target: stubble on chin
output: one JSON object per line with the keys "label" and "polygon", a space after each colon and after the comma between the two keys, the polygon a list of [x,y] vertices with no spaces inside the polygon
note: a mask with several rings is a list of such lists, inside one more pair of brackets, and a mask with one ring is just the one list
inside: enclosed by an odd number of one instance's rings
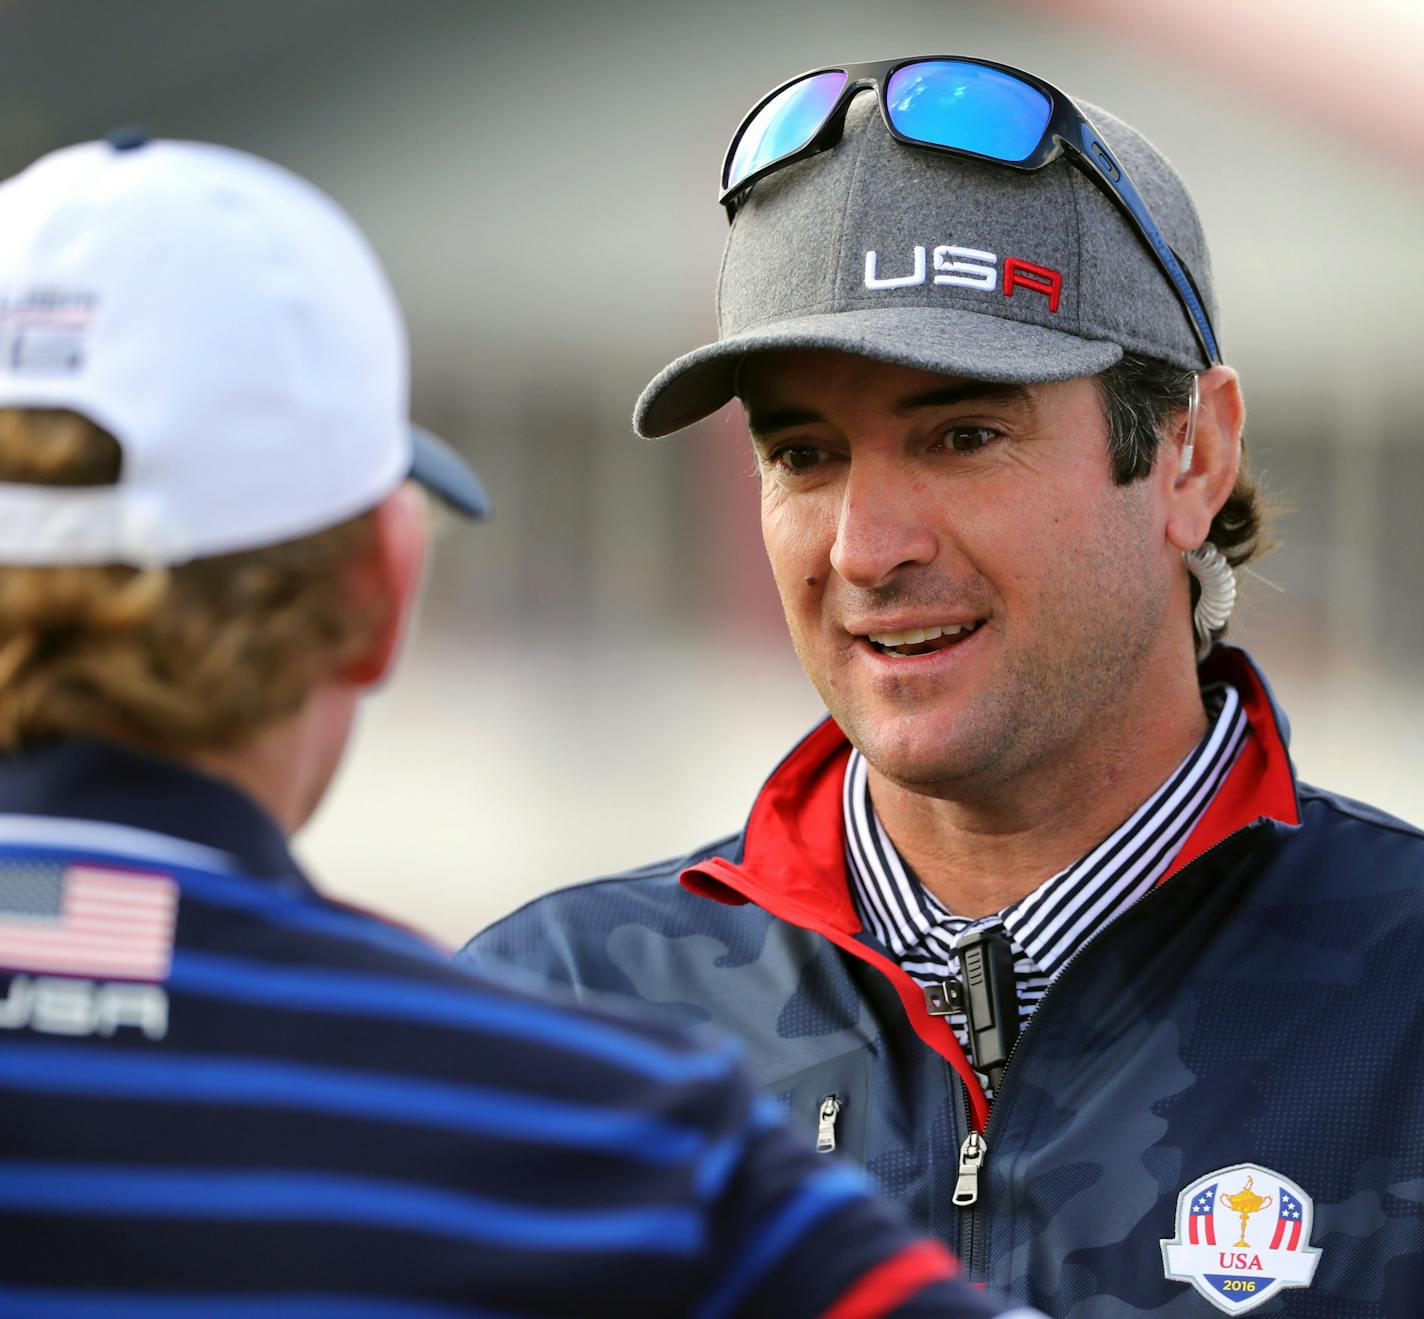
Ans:
{"label": "stubble on chin", "polygon": [[882,776],[898,786],[922,795],[948,798],[959,795],[969,784],[997,782],[1006,775],[1013,748],[1022,741],[1023,707],[997,688],[983,692],[953,709],[936,708],[936,704],[890,703],[876,710],[859,705],[834,715],[851,742]]}
{"label": "stubble on chin", "polygon": [[997,792],[1052,763],[1067,763],[1088,755],[1122,695],[1141,681],[1161,621],[1162,602],[1146,589],[1126,600],[1120,596],[1096,618],[1085,620],[1071,640],[1056,632],[1045,632],[1031,649],[1016,649],[1011,631],[998,636],[1003,653],[978,690],[926,698],[908,683],[896,684],[880,695],[859,695],[831,681],[817,686],[830,712],[851,741],[883,778],[918,795],[951,799]]}

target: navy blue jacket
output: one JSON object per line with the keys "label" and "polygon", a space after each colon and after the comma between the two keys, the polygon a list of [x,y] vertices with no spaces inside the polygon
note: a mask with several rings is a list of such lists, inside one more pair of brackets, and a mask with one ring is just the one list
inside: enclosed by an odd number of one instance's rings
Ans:
{"label": "navy blue jacket", "polygon": [[260,1316],[281,1319],[551,1315],[990,1316],[1000,1308],[950,1277],[953,1260],[809,1152],[760,1109],[728,1042],[553,1002],[515,983],[467,974],[415,936],[321,898],[296,868],[274,823],[229,785],[117,746],[74,743],[0,759],[0,1315],[54,1319]]}
{"label": "navy blue jacket", "polygon": [[[1166,880],[1083,947],[1050,988],[1014,1051],[991,1113],[949,1025],[928,1011],[923,992],[859,924],[847,887],[840,786],[849,747],[833,722],[822,723],[769,778],[742,833],[685,857],[541,898],[476,938],[465,956],[513,961],[584,992],[628,994],[685,1020],[713,1022],[744,1037],[755,1078],[810,1136],[825,1132],[824,1101],[837,1100],[832,1139],[994,1287],[1057,1316],[1203,1315],[1268,1303],[1263,1313],[1334,1318],[1424,1315],[1424,834],[1360,804],[1296,784],[1286,751],[1284,720],[1244,654],[1219,646],[1203,671],[1203,681],[1231,681],[1240,689],[1254,736]],[[1209,1202],[1250,1194],[1245,1179],[1283,1179],[1246,1224],[1247,1258],[1235,1259],[1236,1236],[1210,1242],[1224,1257],[1200,1283],[1168,1277],[1163,1244],[1208,1225],[1191,1217],[1183,1194],[1218,1169]],[[1305,1207],[1299,1251],[1320,1250],[1309,1285],[1266,1289],[1278,1256],[1257,1258],[1294,1203]],[[979,1132],[988,1152],[955,1205],[969,1133]],[[1239,1228],[1222,1207],[1221,1231]]]}

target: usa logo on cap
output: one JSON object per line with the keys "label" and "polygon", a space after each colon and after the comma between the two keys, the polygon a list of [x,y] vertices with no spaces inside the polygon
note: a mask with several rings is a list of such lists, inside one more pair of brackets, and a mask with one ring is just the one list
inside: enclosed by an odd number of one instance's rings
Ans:
{"label": "usa logo on cap", "polygon": [[1206,1174],[1180,1192],[1176,1213],[1176,1239],[1161,1241],[1166,1278],[1189,1283],[1214,1306],[1229,1313],[1243,1313],[1265,1302],[1283,1288],[1309,1286],[1321,1252],[1309,1245],[1314,1207],[1310,1196],[1294,1183],[1256,1164],[1238,1164]]}

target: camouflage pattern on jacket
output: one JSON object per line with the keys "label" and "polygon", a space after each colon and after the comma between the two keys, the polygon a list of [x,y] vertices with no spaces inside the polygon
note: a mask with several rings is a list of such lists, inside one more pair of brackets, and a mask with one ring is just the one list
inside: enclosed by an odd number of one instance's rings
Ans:
{"label": "camouflage pattern on jacket", "polygon": [[1259,818],[1221,838],[1097,935],[1053,982],[1012,1056],[985,1133],[988,1151],[978,1204],[966,1211],[953,1205],[960,1145],[970,1128],[965,1088],[949,1052],[927,1047],[877,946],[863,934],[838,941],[754,903],[730,906],[686,889],[678,875],[721,865],[751,869],[744,834],[685,857],[541,898],[474,939],[462,956],[513,961],[588,994],[626,995],[682,1019],[709,1022],[743,1037],[757,1082],[786,1105],[793,1122],[814,1139],[824,1098],[838,1098],[834,1156],[856,1158],[926,1227],[963,1256],[972,1274],[1060,1319],[1202,1316],[1217,1312],[1191,1285],[1165,1278],[1161,1242],[1175,1236],[1178,1193],[1203,1174],[1241,1163],[1261,1165],[1298,1184],[1315,1203],[1310,1245],[1322,1251],[1311,1286],[1280,1291],[1254,1312],[1307,1319],[1402,1318],[1424,1314],[1424,1123],[1424,833],[1356,803],[1302,786],[1294,803],[1299,823]]}

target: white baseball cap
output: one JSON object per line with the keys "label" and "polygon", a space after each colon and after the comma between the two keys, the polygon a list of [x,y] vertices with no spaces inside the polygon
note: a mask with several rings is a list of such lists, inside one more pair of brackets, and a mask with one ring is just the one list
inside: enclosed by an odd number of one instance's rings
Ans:
{"label": "white baseball cap", "polygon": [[122,455],[119,481],[110,487],[62,487],[0,482],[0,563],[34,565],[121,563],[155,567],[310,535],[374,506],[411,476],[472,517],[489,508],[478,479],[454,450],[410,425],[408,349],[403,317],[374,253],[349,216],[314,186],[269,162],[221,146],[117,135],[51,153],[0,186],[0,407],[60,408],[82,414],[117,438]]}

